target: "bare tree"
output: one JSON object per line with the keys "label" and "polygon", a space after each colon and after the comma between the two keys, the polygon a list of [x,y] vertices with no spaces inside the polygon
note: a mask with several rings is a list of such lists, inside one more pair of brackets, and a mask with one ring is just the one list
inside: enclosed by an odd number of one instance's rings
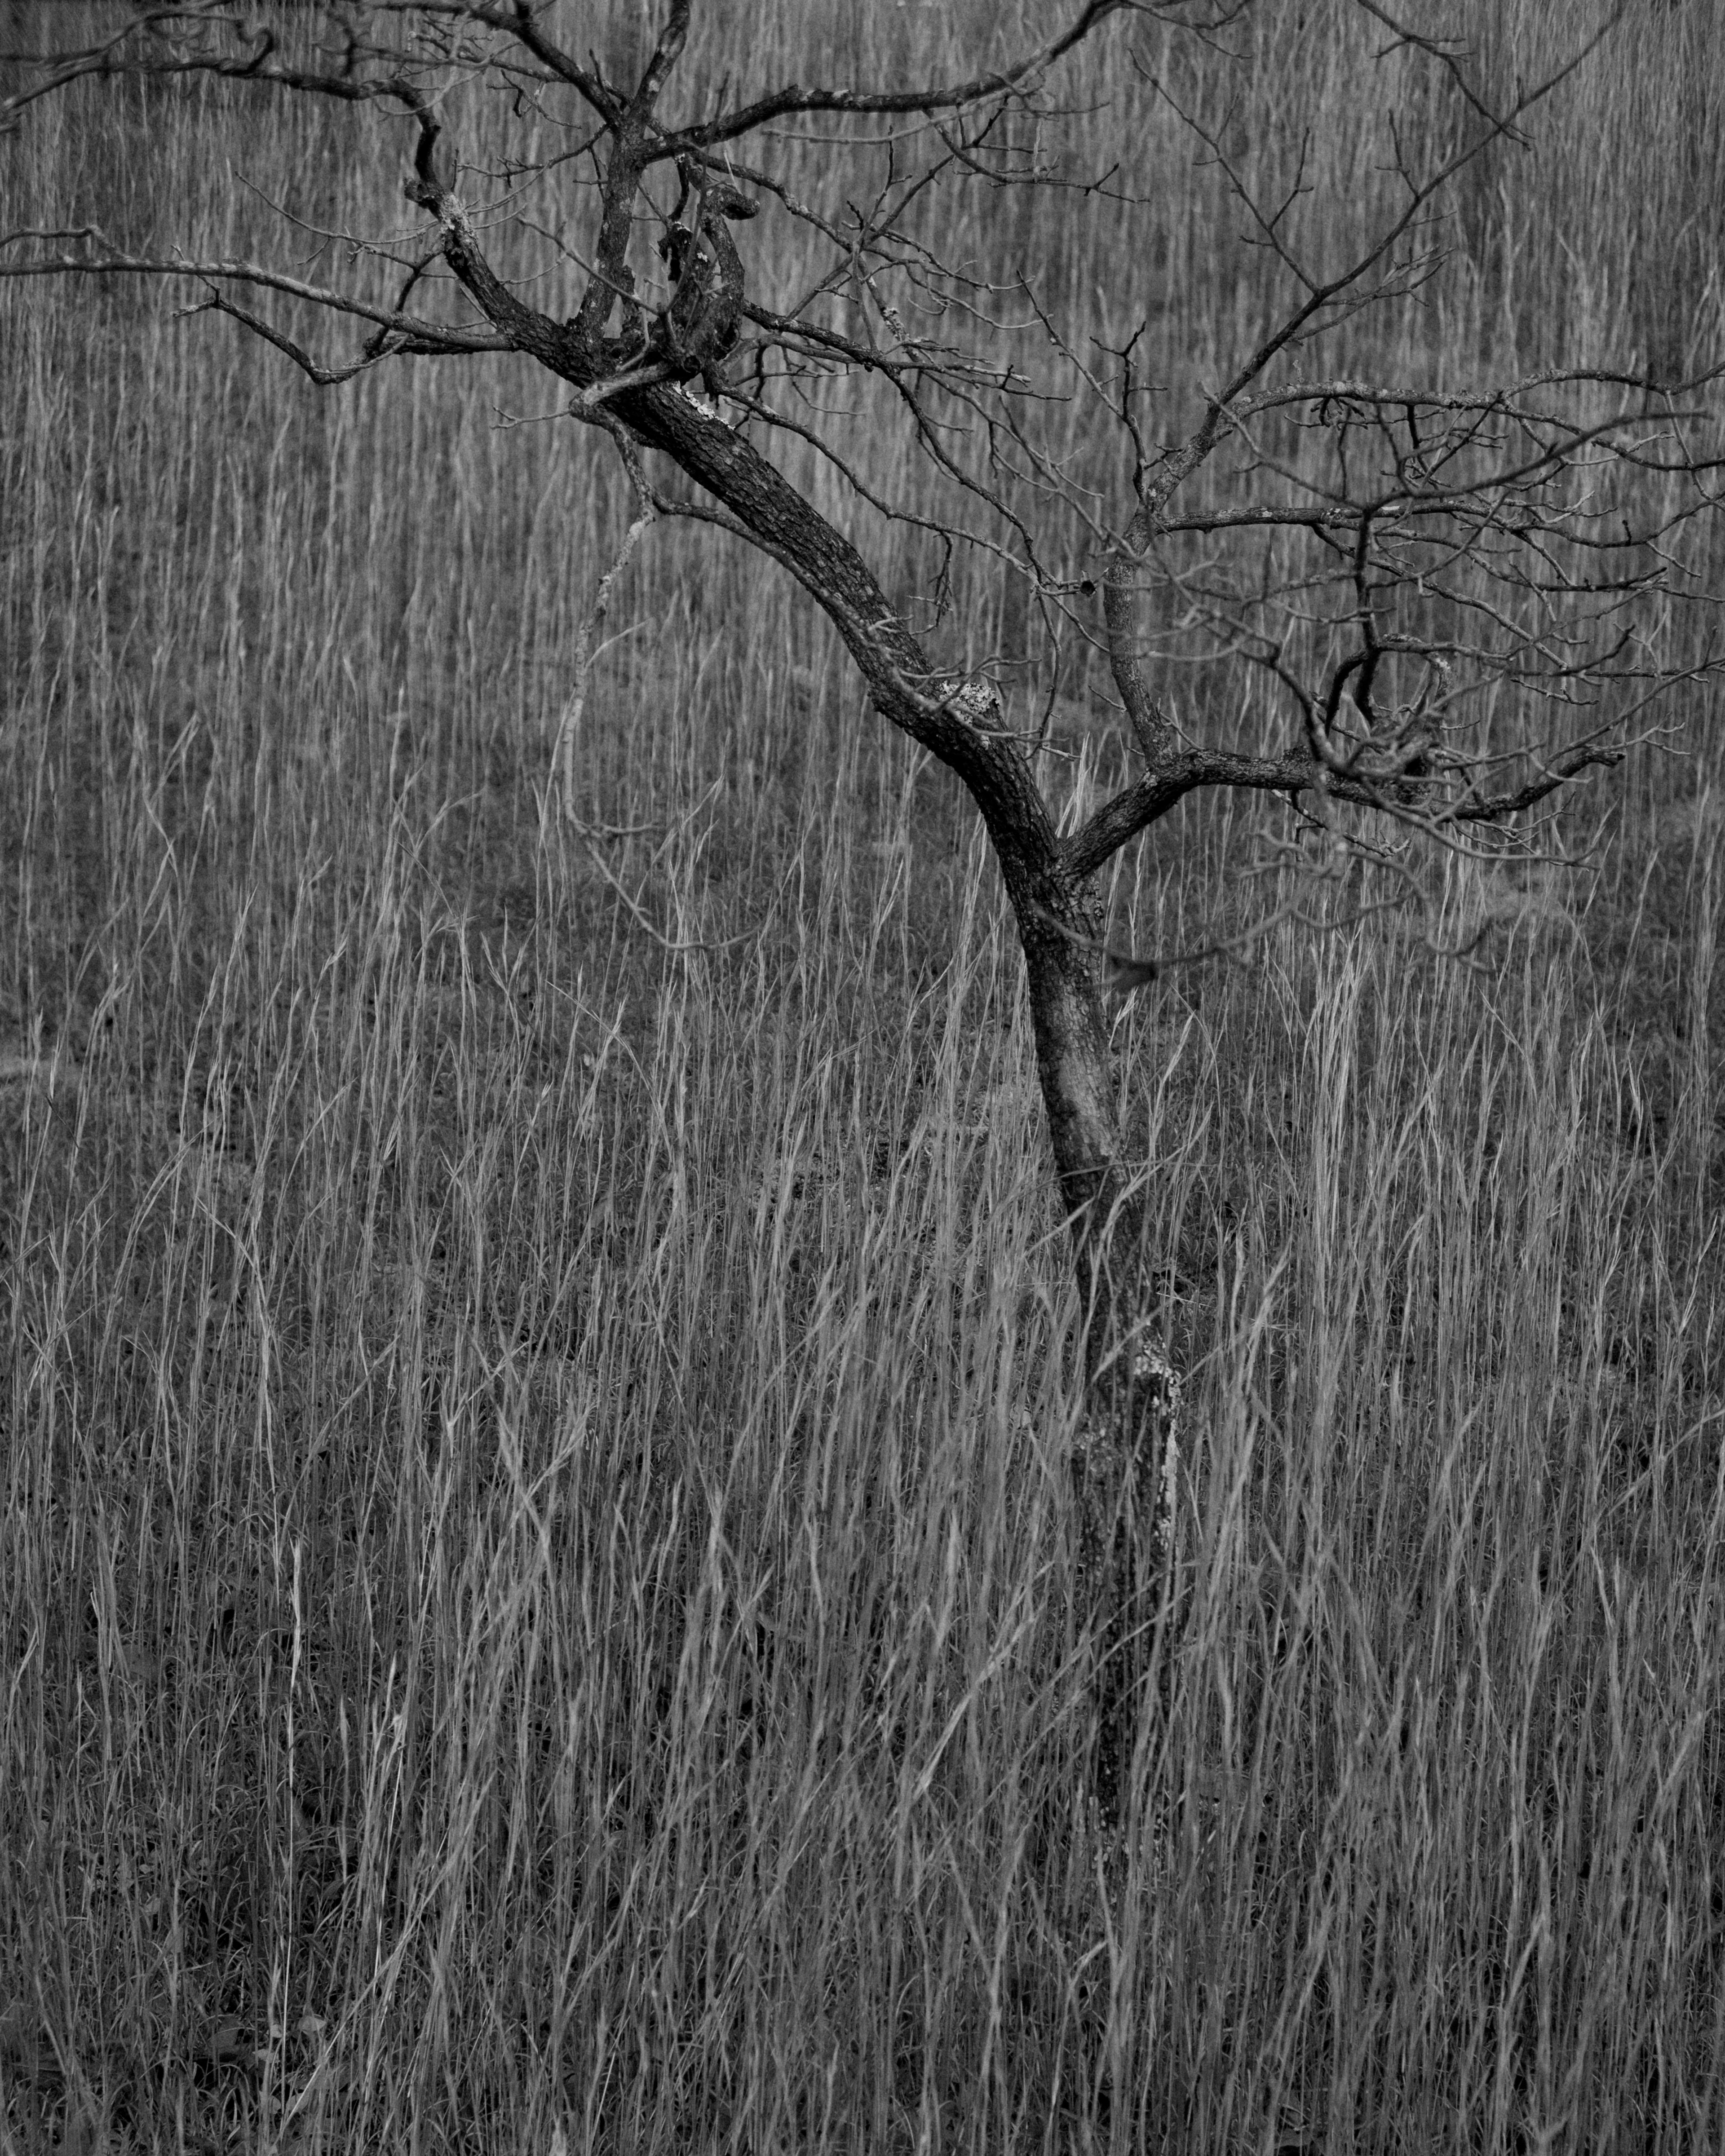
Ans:
{"label": "bare tree", "polygon": [[[1716,469],[1703,390],[1599,358],[1486,387],[1326,377],[1322,341],[1363,310],[1414,304],[1444,262],[1445,192],[1592,54],[1617,17],[1583,26],[1559,66],[1497,103],[1462,49],[1359,0],[1384,58],[1425,69],[1461,118],[1451,139],[1421,151],[1393,130],[1392,208],[1347,244],[1303,219],[1305,170],[1266,200],[1224,135],[1180,112],[1286,296],[1183,431],[1170,432],[1131,336],[1108,350],[1028,271],[1005,291],[949,257],[929,204],[937,179],[961,177],[1002,190],[1131,187],[1132,174],[1071,176],[1039,158],[1035,124],[1058,110],[1065,56],[1107,38],[1110,69],[1149,68],[1134,37],[1183,30],[1216,67],[1254,0],[1086,0],[1049,41],[994,69],[954,82],[745,90],[680,76],[692,0],[669,0],[656,44],[633,80],[559,41],[559,11],[544,0],[337,0],[248,13],[218,0],[131,3],[85,42],[10,56],[9,122],[80,81],[202,75],[249,100],[314,99],[394,117],[402,131],[371,130],[421,218],[409,236],[323,234],[318,275],[289,266],[305,239],[289,218],[275,261],[131,253],[92,227],[6,233],[0,275],[171,279],[330,388],[392,362],[526,353],[572,393],[563,409],[615,443],[645,521],[692,518],[778,563],[837,628],[879,712],[956,774],[983,818],[1022,944],[1042,1096],[1078,1281],[1092,1411],[1079,1466],[1085,1569],[1106,1638],[1118,1646],[1166,1565],[1165,1524],[1178,1386],[1147,1281],[1143,1177],[1124,1157],[1103,998],[1153,982],[1167,963],[1106,931],[1097,873],[1192,793],[1230,788],[1294,804],[1283,829],[1328,872],[1368,863],[1378,901],[1419,901],[1414,846],[1472,852],[1554,844],[1535,819],[1572,781],[1620,762],[1674,682],[1705,665],[1671,635],[1674,609],[1697,591],[1692,552]],[[1128,782],[1066,824],[1047,720],[1064,651],[1086,638],[1103,644],[1136,762]],[[958,547],[1023,579],[1044,633],[1040,685],[983,655],[944,665],[935,649],[946,564]],[[812,443],[856,507],[903,521],[937,556],[932,626],[916,629],[852,535],[788,479],[776,447]],[[821,394],[845,377],[872,379],[946,491],[939,518],[879,497],[823,418]],[[1212,747],[1183,722],[1170,681],[1227,666],[1258,670],[1269,685],[1261,740]],[[1050,397],[1078,400],[1117,444],[1122,516],[1069,480],[1047,429]],[[791,305],[763,305],[761,264],[793,222],[825,266]],[[818,120],[840,210],[802,198],[809,147],[788,136]],[[1129,1736],[1118,1681],[1104,1685],[1104,1784]],[[302,322],[321,316],[354,335],[346,355],[318,358]],[[575,311],[547,311],[538,296],[574,275]]]}

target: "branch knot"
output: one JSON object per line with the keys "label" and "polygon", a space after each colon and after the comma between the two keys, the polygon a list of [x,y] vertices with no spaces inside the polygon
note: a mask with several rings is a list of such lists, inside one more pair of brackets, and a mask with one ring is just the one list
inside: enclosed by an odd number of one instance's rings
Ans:
{"label": "branch knot", "polygon": [[658,245],[675,285],[672,300],[655,331],[654,344],[681,379],[701,374],[710,394],[716,396],[723,388],[722,362],[737,343],[744,288],[742,264],[725,220],[753,218],[758,205],[728,182],[708,174],[691,157],[678,159],[680,193],[676,210]]}

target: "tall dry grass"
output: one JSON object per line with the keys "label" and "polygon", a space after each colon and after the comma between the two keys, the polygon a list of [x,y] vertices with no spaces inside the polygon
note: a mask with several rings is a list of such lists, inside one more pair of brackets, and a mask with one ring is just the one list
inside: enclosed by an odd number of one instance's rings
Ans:
{"label": "tall dry grass", "polygon": [[[1319,944],[1288,927],[1259,963],[1132,1005],[1117,1031],[1132,1141],[1147,1161],[1167,1319],[1190,1373],[1186,1621],[1143,1731],[1127,1832],[1101,1838],[1081,1791],[1089,1698],[1065,1610],[1070,1303],[1011,937],[973,823],[939,772],[877,728],[828,635],[774,575],[698,536],[657,531],[618,591],[577,754],[592,819],[643,828],[604,858],[665,937],[716,947],[668,957],[572,836],[542,848],[536,796],[584,617],[626,511],[615,474],[543,413],[546,387],[513,365],[406,367],[321,396],[273,357],[139,289],[10,285],[5,295],[3,874],[5,1497],[0,1520],[0,2043],[6,2148],[1697,2149],[1725,2133],[1725,1755],[1722,1755],[1719,859],[1725,774],[1700,708],[1683,758],[1650,752],[1589,806],[1603,848],[1584,873],[1450,869],[1445,919],[1497,925],[1473,970],[1368,928]],[[1719,107],[1707,11],[1652,8],[1459,208],[1452,271],[1423,312],[1352,330],[1353,355],[1477,369],[1658,318],[1711,337]],[[1132,159],[1137,200],[961,198],[954,240],[1024,252],[1105,334],[1147,285],[1171,410],[1274,303],[1269,272],[1114,38],[1073,76],[1086,151]],[[271,121],[195,85],[47,104],[3,148],[16,215],[231,248],[262,244],[268,197],[393,201],[399,144],[290,108]],[[1340,8],[1257,13],[1238,74],[1143,30],[1144,53],[1274,169],[1311,122],[1327,214],[1363,218],[1376,178],[1358,126],[1387,77]],[[691,80],[757,59],[766,76],[936,64],[998,14],[906,8],[710,20]],[[1189,803],[1117,878],[1150,944],[1191,942],[1237,905],[1249,812]],[[948,634],[978,651],[1011,643],[1010,593],[968,566]],[[1062,707],[1078,787],[1117,754],[1079,654]],[[1527,0],[1469,16],[1509,72],[1569,14]],[[903,494],[923,484],[899,442],[858,420],[856,454]]]}

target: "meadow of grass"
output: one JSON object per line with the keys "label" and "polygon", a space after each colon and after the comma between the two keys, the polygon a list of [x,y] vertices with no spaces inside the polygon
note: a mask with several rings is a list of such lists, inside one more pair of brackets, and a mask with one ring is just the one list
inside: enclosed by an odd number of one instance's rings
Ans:
{"label": "meadow of grass", "polygon": [[[1187,1390],[1184,1620],[1141,1731],[1130,1819],[1104,1835],[1086,1798],[1087,1662],[1070,1625],[1073,1304],[1009,924],[972,814],[943,773],[871,718],[834,641],[781,577],[708,532],[655,529],[618,586],[574,752],[586,817],[637,831],[593,853],[538,807],[583,623],[629,512],[603,445],[527,418],[556,399],[517,363],[398,365],[329,393],[174,294],[82,283],[1,290],[0,711],[0,2150],[1692,2150],[1725,2141],[1725,1332],[1720,1319],[1722,759],[1707,706],[1570,812],[1585,868],[1435,870],[1445,922],[1491,932],[1464,966],[1378,922],[1324,940],[1287,925],[1255,960],[1138,996],[1118,1020],[1119,1070]],[[1690,365],[1717,346],[1721,47],[1705,6],[1648,4],[1517,151],[1461,190],[1446,275],[1417,315],[1350,326],[1351,354],[1504,371],[1601,338]],[[264,107],[188,85],[90,87],[0,142],[8,218],[239,250],[267,242],[269,201],[399,202],[400,143],[376,118]],[[1113,37],[1073,71],[1086,146],[1134,174],[1136,199],[962,193],[947,213],[1045,270],[1084,322],[1112,335],[1146,283],[1171,408],[1271,304],[1271,270]],[[1312,127],[1316,214],[1365,218],[1381,185],[1349,117],[1385,91],[1373,25],[1290,0],[1251,18],[1243,69],[1170,45],[1180,88],[1271,161]],[[689,80],[937,66],[1002,10],[715,8]],[[1240,875],[1257,812],[1191,802],[1117,871],[1112,902],[1163,948],[1275,902]],[[1076,654],[1059,710],[1075,792],[1120,759],[1101,667]],[[1506,80],[1563,33],[1567,7],[1461,8]],[[963,567],[952,631],[974,656],[1022,635],[1004,579]],[[875,476],[928,505],[901,444],[884,428],[856,438]],[[1436,141],[1460,119],[1440,99],[1408,109]],[[33,38],[71,9],[13,10]]]}

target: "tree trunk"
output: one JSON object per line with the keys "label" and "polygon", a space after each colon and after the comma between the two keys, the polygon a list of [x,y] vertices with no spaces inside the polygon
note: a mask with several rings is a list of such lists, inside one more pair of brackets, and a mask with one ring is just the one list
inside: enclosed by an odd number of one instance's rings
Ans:
{"label": "tree trunk", "polygon": [[1071,1235],[1081,1296],[1089,1414],[1073,1451],[1080,1626],[1091,1635],[1096,1718],[1091,1773],[1099,1810],[1108,1827],[1118,1827],[1129,1812],[1130,1768],[1142,1724],[1144,1701],[1175,1609],[1174,1543],[1179,1383],[1152,1304],[1142,1199],[1122,1160],[1115,1089],[1090,947],[1096,932],[1080,889],[1066,882],[1061,934],[1045,903],[1029,918],[1019,913],[1040,1081]]}

